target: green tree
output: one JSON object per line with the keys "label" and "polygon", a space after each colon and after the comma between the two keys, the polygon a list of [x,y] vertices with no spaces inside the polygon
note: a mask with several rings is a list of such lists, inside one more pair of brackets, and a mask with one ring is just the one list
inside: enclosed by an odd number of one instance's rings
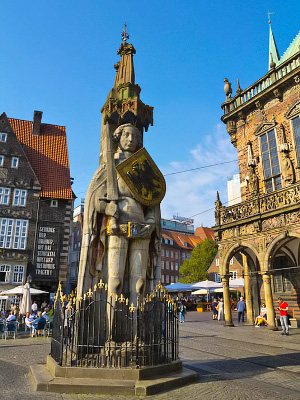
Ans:
{"label": "green tree", "polygon": [[211,239],[206,239],[200,243],[196,246],[192,252],[189,260],[187,259],[185,260],[180,268],[180,275],[179,282],[188,284],[193,283],[207,279],[207,271],[217,253],[218,247],[215,241]]}

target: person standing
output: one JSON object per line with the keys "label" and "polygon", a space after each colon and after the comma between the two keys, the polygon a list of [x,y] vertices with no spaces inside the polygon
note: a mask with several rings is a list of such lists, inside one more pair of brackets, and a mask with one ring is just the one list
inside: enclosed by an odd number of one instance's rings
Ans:
{"label": "person standing", "polygon": [[212,303],[213,320],[216,320],[218,316],[218,312],[217,308],[218,304],[216,300],[214,299]]}
{"label": "person standing", "polygon": [[219,301],[218,306],[218,320],[224,320],[224,307],[223,298]]}
{"label": "person standing", "polygon": [[185,305],[183,301],[180,303],[179,304],[179,309],[180,323],[184,323],[185,321],[186,306]]}
{"label": "person standing", "polygon": [[280,321],[282,329],[282,335],[289,335],[288,315],[287,310],[288,312],[288,306],[287,302],[283,301],[281,297],[278,298],[279,302],[279,306],[278,309],[280,312]]}
{"label": "person standing", "polygon": [[242,322],[244,322],[244,316],[246,309],[246,305],[244,299],[243,301],[243,297],[240,297],[240,301],[237,303],[238,317],[238,321],[239,323],[242,316]]}
{"label": "person standing", "polygon": [[36,301],[34,301],[32,305],[32,314],[35,315],[37,314],[37,311],[38,307]]}

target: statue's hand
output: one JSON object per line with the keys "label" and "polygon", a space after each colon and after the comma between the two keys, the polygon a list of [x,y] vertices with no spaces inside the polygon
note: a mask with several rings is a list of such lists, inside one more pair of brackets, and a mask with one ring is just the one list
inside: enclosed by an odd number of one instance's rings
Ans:
{"label": "statue's hand", "polygon": [[107,204],[105,210],[105,214],[108,216],[114,217],[116,220],[118,217],[118,208],[117,204],[113,201],[111,201],[111,202]]}
{"label": "statue's hand", "polygon": [[144,239],[149,238],[150,238],[152,231],[153,233],[154,227],[152,225],[148,224],[146,225],[141,229],[139,233],[140,237]]}

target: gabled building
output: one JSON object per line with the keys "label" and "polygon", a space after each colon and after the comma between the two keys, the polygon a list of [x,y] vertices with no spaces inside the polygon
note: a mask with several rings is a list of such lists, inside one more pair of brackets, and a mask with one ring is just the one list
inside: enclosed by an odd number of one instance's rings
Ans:
{"label": "gabled building", "polygon": [[225,88],[226,100],[222,105],[223,113],[222,120],[225,124],[233,145],[237,149],[241,194],[241,202],[227,207],[223,206],[217,194],[215,215],[216,223],[214,228],[219,247],[220,271],[224,288],[225,319],[227,325],[232,325],[228,286],[230,260],[239,252],[243,258],[248,322],[253,322],[254,316],[258,314],[262,302],[266,302],[269,326],[275,328],[279,295],[288,302],[291,316],[300,321],[300,204],[300,46],[300,32],[295,38],[281,58],[279,55],[270,24],[269,68],[266,74],[243,91],[238,80],[236,92],[233,96],[230,81],[225,78]]}
{"label": "gabled building", "polygon": [[67,260],[69,236],[69,225],[74,195],[71,188],[71,183],[65,127],[41,123],[42,113],[35,111],[33,121],[28,121],[10,118],[4,113],[0,116],[0,285],[0,291],[8,289],[22,283],[29,279],[35,287],[43,289],[49,292],[55,292],[59,281],[65,284],[67,277]]}
{"label": "gabled building", "polygon": [[[242,260],[239,261],[236,257],[232,257],[229,262],[229,275],[230,275],[229,279],[235,279],[242,278],[244,277],[244,273],[242,264]],[[220,266],[219,259],[219,253],[217,253],[215,257],[207,271],[208,275],[208,280],[217,282],[221,282],[222,281],[219,267]]]}

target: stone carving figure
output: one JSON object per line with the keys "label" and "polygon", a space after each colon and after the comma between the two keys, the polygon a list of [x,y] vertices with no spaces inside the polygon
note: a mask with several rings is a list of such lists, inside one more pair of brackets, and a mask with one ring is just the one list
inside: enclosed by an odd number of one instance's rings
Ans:
{"label": "stone carving figure", "polygon": [[287,151],[283,150],[281,150],[282,162],[282,176],[286,186],[287,186],[294,183],[295,180],[295,176],[293,166],[291,160]]}
{"label": "stone carving figure", "polygon": [[[78,281],[78,295],[81,296],[102,279],[108,286],[108,295],[111,299],[110,306],[115,306],[115,295],[123,294],[129,298],[130,303],[136,304],[137,297],[143,298],[145,290],[150,291],[154,280],[158,282],[159,276],[160,222],[160,206],[144,206],[136,200],[123,180],[116,172],[115,166],[127,159],[142,147],[142,136],[139,129],[130,124],[121,125],[114,132],[108,123],[101,138],[100,159],[100,164],[91,181],[85,200],[83,235]],[[128,222],[138,227],[133,237],[128,237]],[[107,140],[106,146],[102,144]]]}

